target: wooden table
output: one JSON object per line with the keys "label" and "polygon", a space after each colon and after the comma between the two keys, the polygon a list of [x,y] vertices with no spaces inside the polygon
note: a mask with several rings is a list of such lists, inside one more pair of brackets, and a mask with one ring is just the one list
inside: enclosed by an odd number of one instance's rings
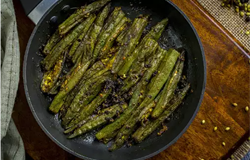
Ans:
{"label": "wooden table", "polygon": [[[184,135],[173,145],[161,153],[150,159],[154,160],[171,159],[175,160],[178,159],[183,160],[190,159],[194,160],[205,159],[224,159],[232,152],[232,148],[240,144],[242,137],[248,136],[249,130],[249,113],[244,110],[245,107],[250,105],[249,99],[250,95],[250,83],[249,78],[250,68],[249,60],[246,53],[242,52],[233,41],[232,41],[215,25],[205,15],[191,0],[172,0],[188,16],[195,27],[201,39],[205,51],[207,66],[207,82],[205,95],[199,112],[191,125]],[[58,159],[63,160],[74,159],[78,159],[66,152],[49,139],[40,128],[33,117],[27,103],[24,92],[22,76],[20,78],[18,94],[12,116],[23,139],[26,151],[34,160],[51,159]],[[35,25],[26,17],[20,4],[19,0],[14,0],[14,4],[16,12],[20,43],[21,59],[21,69],[25,50],[29,37]],[[231,103],[237,103],[238,107],[233,107]],[[201,126],[201,120],[206,120],[205,124]],[[212,131],[215,126],[219,127],[217,131]],[[230,127],[230,131],[225,131],[225,127]],[[226,146],[222,146],[222,142],[225,142]]]}

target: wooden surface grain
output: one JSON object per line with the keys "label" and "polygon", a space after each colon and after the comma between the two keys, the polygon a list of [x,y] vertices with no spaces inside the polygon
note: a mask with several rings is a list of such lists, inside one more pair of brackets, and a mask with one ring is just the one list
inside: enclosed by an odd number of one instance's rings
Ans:
{"label": "wooden surface grain", "polygon": [[[183,4],[183,0],[172,0],[190,19],[197,31],[201,39],[205,52],[207,67],[207,81],[206,90],[202,104],[198,113],[192,124],[179,140],[173,145],[161,153],[151,158],[151,160],[184,160],[188,159],[192,160],[209,159],[225,159],[230,153],[230,151],[244,135],[249,134],[249,112],[245,112],[244,108],[250,105],[249,96],[250,98],[250,81],[249,77],[250,69],[249,59],[243,51],[238,48],[236,44],[205,16],[202,12],[192,1],[188,0]],[[57,160],[61,160],[78,159],[66,152],[49,139],[37,124],[29,108],[25,97],[22,78],[21,76],[19,85],[18,94],[12,116],[23,139],[26,151],[34,160],[52,159]],[[19,0],[14,0],[15,11],[17,16],[17,20],[21,55],[21,63],[22,65],[25,50],[29,37],[35,25],[26,17],[20,4]],[[231,103],[237,103],[238,107],[233,107]],[[212,131],[215,126],[219,127],[217,131]],[[225,131],[225,127],[230,127],[230,131]],[[202,119],[207,122],[203,125],[201,123]],[[226,145],[222,146],[223,141]],[[20,74],[22,75],[22,69]]]}

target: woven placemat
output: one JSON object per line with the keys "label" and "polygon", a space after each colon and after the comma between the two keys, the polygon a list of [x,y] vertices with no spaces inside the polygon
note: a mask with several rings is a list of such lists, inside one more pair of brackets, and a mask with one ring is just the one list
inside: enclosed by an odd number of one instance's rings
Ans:
{"label": "woven placemat", "polygon": [[235,151],[227,160],[250,160],[250,139],[247,140],[240,146]]}
{"label": "woven placemat", "polygon": [[197,0],[216,20],[234,36],[249,52],[250,50],[250,35],[245,35],[246,31],[250,31],[250,24],[245,22],[245,19],[239,16],[239,13],[236,13],[233,7],[229,8],[225,7],[221,7],[222,0]]}

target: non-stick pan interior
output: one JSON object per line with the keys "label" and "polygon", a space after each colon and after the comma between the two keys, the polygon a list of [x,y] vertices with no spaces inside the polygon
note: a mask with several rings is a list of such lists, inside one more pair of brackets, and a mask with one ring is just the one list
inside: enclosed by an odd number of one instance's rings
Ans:
{"label": "non-stick pan interior", "polygon": [[[34,31],[27,46],[24,64],[24,83],[27,99],[34,115],[40,126],[51,139],[60,146],[71,153],[79,157],[86,159],[117,159],[121,160],[126,159],[136,159],[140,158],[144,159],[158,153],[177,141],[190,124],[197,112],[202,99],[205,85],[205,61],[201,44],[193,27],[184,15],[171,2],[162,0],[153,0],[155,1],[145,0],[138,1],[136,0],[112,0],[112,6],[121,6],[124,12],[132,19],[136,17],[140,14],[149,14],[152,20],[149,26],[155,24],[167,16],[169,19],[169,24],[159,42],[162,47],[166,49],[172,47],[176,48],[183,47],[187,51],[185,69],[188,81],[190,82],[193,93],[188,94],[184,102],[174,114],[171,118],[170,122],[167,123],[169,129],[162,136],[158,136],[154,133],[142,143],[133,146],[129,148],[124,147],[114,152],[109,152],[107,146],[97,141],[94,137],[95,131],[83,136],[69,141],[63,133],[63,130],[57,117],[48,112],[48,109],[51,99],[42,93],[39,88],[42,77],[41,69],[39,64],[43,57],[39,53],[39,48],[48,40],[48,36],[55,28],[54,24],[50,25],[49,21],[52,16],[56,16],[58,19],[58,24],[67,18],[68,14],[73,12],[75,8],[84,5],[88,1],[67,0],[60,1],[50,9],[37,26]],[[66,12],[61,11],[64,5],[68,5],[72,8]]]}

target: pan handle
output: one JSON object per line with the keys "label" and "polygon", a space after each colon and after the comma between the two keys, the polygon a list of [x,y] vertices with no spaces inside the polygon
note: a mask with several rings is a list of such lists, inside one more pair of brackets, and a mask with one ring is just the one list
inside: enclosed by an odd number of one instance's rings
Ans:
{"label": "pan handle", "polygon": [[36,24],[38,23],[41,18],[52,5],[53,7],[53,3],[54,4],[59,0],[20,0],[24,9],[25,12],[28,17]]}

